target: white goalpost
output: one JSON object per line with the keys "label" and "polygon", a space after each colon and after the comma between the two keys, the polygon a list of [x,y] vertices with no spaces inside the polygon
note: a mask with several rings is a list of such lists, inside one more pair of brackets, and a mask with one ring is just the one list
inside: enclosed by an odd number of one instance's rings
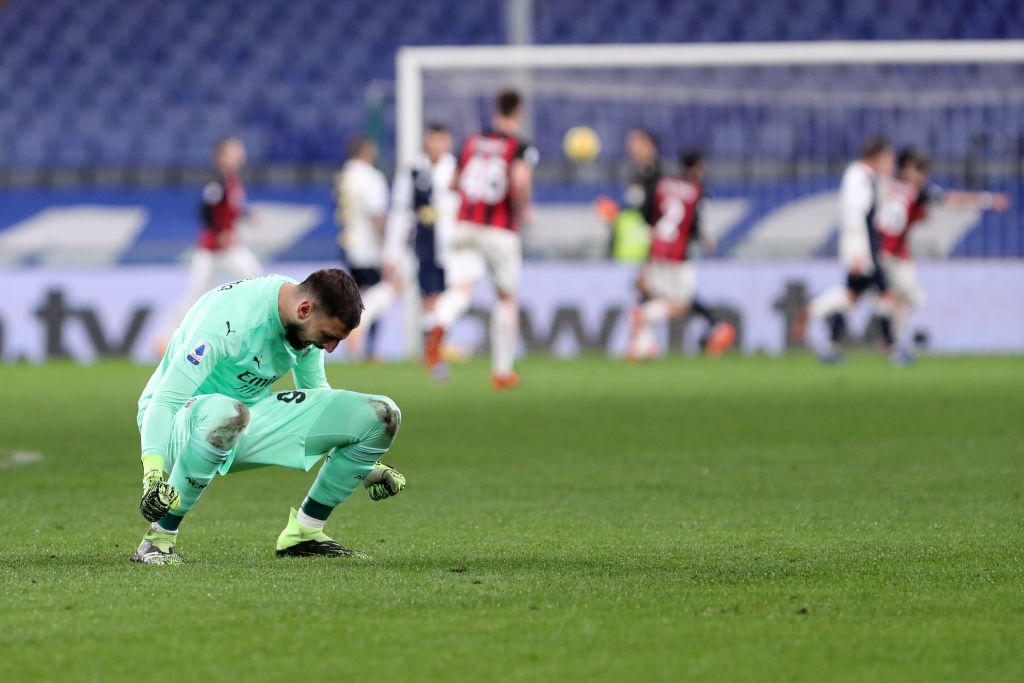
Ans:
{"label": "white goalpost", "polygon": [[[886,135],[897,148],[912,146],[931,153],[936,181],[951,187],[1016,189],[1024,170],[1024,41],[785,42],[781,43],[407,47],[398,51],[394,115],[397,163],[404,164],[418,152],[425,121],[446,122],[458,140],[487,122],[495,90],[508,85],[520,86],[527,98],[528,133],[542,154],[536,182],[557,190],[555,201],[583,202],[587,183],[613,193],[623,182],[625,132],[638,126],[658,134],[668,171],[682,148],[699,147],[707,154],[716,198],[733,197],[736,212],[742,202],[763,214],[787,203],[788,211],[767,216],[754,235],[733,232],[735,243],[724,245],[726,254],[750,259],[827,255],[827,226],[800,220],[804,212],[821,213],[844,165],[857,155],[866,135]],[[600,226],[586,226],[582,212],[579,221],[547,221],[524,233],[524,244],[530,254],[587,257],[602,247]],[[988,220],[987,229],[972,242],[973,255],[1021,254],[1019,208]],[[921,254],[939,258],[950,255],[977,220],[960,215],[934,221]],[[573,164],[561,154],[561,138],[568,129],[581,124],[595,129],[603,144],[602,155],[592,164]]]}
{"label": "white goalpost", "polygon": [[572,69],[577,70],[672,67],[676,68],[762,66],[806,66],[856,64],[991,64],[1024,62],[1024,41],[844,41],[713,44],[564,45],[441,47],[402,47],[396,55],[396,126],[398,163],[406,163],[419,149],[424,113],[424,73],[429,71],[501,70],[511,74],[514,70]]}

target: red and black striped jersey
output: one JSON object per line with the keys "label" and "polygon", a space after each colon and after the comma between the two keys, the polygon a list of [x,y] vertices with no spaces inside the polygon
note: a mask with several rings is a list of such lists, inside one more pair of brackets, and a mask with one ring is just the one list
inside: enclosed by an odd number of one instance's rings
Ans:
{"label": "red and black striped jersey", "polygon": [[533,165],[537,162],[537,152],[535,147],[515,137],[491,130],[472,134],[464,144],[458,159],[458,187],[461,203],[458,220],[515,231],[519,229],[518,220],[513,204],[510,169],[514,160],[521,159]]}
{"label": "red and black striped jersey", "polygon": [[881,251],[901,259],[910,259],[909,234],[914,225],[924,219],[927,214],[927,195],[916,187],[908,183],[897,181],[890,188],[881,209],[877,223],[877,229],[881,236]]}
{"label": "red and black striped jersey", "polygon": [[698,204],[702,195],[702,188],[700,184],[679,178],[665,177],[659,180],[656,186],[651,224],[653,231],[650,255],[652,259],[660,260],[681,261],[686,260],[692,230],[694,225]]}
{"label": "red and black striped jersey", "polygon": [[235,228],[237,220],[243,211],[245,200],[245,191],[238,175],[227,176],[219,174],[203,186],[200,213],[202,224],[198,242],[200,247],[210,250],[220,250],[232,245],[235,240]]}

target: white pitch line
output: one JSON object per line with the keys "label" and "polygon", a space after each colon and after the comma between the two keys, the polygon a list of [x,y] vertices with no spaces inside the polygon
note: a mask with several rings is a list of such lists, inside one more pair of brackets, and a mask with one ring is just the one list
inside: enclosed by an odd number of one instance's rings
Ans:
{"label": "white pitch line", "polygon": [[15,467],[33,464],[43,460],[43,454],[37,451],[0,449],[0,470],[5,469],[11,469]]}

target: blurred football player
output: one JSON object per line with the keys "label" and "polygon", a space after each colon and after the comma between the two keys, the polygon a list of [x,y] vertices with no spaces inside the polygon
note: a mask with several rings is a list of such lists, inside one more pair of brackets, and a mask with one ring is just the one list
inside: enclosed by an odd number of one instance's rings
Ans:
{"label": "blurred football player", "polygon": [[343,259],[362,292],[367,312],[365,324],[352,333],[345,348],[352,357],[374,359],[377,328],[376,320],[391,303],[395,295],[395,282],[383,280],[382,257],[388,202],[388,183],[383,173],[375,167],[378,154],[377,145],[369,138],[358,136],[349,142],[349,158],[335,178],[334,196],[336,203],[335,219],[340,231],[339,238]]}
{"label": "blurred football player", "polygon": [[[402,417],[394,401],[384,396],[362,394],[330,388],[324,372],[324,352],[331,352],[359,325],[362,308],[360,293],[352,277],[338,268],[314,272],[301,283],[278,274],[225,284],[205,294],[187,313],[140,397],[138,414],[144,475],[140,513],[151,524],[131,560],[148,564],[180,564],[185,562],[176,550],[179,525],[219,473],[223,474],[272,465],[307,471],[323,459],[319,472],[298,510],[292,509],[287,524],[278,537],[275,555],[345,557],[364,555],[335,542],[322,531],[331,512],[363,482],[373,500],[389,498],[406,487],[403,475],[378,461],[394,442]],[[272,392],[273,383],[290,372],[296,389]]]}
{"label": "blurred football player", "polygon": [[829,342],[827,347],[819,352],[819,360],[829,364],[842,361],[843,355],[839,346],[846,329],[846,313],[867,291],[875,292],[878,298],[875,309],[881,321],[883,342],[886,350],[891,350],[893,345],[891,322],[892,300],[885,275],[879,264],[880,235],[876,229],[876,215],[882,192],[881,185],[891,179],[894,162],[893,151],[888,141],[880,137],[870,137],[864,142],[860,159],[851,163],[844,172],[839,194],[840,214],[839,257],[847,272],[845,285],[833,287],[813,299],[808,306],[807,315],[814,320],[826,319],[829,327]]}
{"label": "blurred football player", "polygon": [[448,287],[437,299],[425,341],[424,362],[436,377],[443,377],[445,372],[441,348],[446,331],[469,308],[473,287],[487,269],[497,292],[497,300],[491,314],[490,334],[492,358],[492,386],[498,390],[515,387],[520,380],[513,367],[518,343],[519,317],[517,297],[522,264],[520,224],[532,222],[532,173],[539,157],[535,147],[519,138],[523,116],[523,99],[518,91],[507,89],[497,94],[491,128],[471,135],[465,142],[459,155],[453,186],[458,190],[461,202],[445,273]]}
{"label": "blurred football player", "polygon": [[424,325],[428,325],[438,297],[445,288],[444,262],[450,249],[455,220],[459,205],[459,195],[451,188],[457,161],[451,152],[452,144],[450,132],[443,124],[433,123],[428,126],[424,137],[423,150],[408,168],[400,170],[396,175],[392,191],[391,207],[386,230],[386,244],[384,258],[385,280],[395,282],[401,282],[400,269],[411,240],[417,265],[417,278],[424,311]]}
{"label": "blurred football player", "polygon": [[[634,308],[631,317],[632,327],[626,356],[632,360],[647,360],[659,353],[652,326],[670,319],[684,316],[693,308],[696,288],[696,268],[693,259],[692,234],[698,227],[699,205],[703,195],[703,184],[706,168],[703,153],[691,149],[681,155],[681,173],[679,177],[661,177],[655,186],[653,199],[642,207],[645,220],[653,227],[652,242],[649,260],[641,272],[640,287],[647,300]],[[735,340],[736,328],[725,322],[715,322],[708,335],[707,350],[716,355],[726,352]]]}
{"label": "blurred football player", "polygon": [[909,237],[913,228],[927,218],[929,205],[938,203],[951,208],[1006,210],[1009,205],[1008,197],[1002,193],[950,191],[929,184],[930,160],[922,151],[906,149],[898,154],[896,179],[887,192],[880,211],[877,228],[881,235],[880,264],[894,299],[893,328],[896,349],[892,361],[901,365],[911,364],[914,359],[910,343],[906,338],[907,324],[912,313],[924,303],[925,293],[919,281],[916,269],[911,260]]}
{"label": "blurred football player", "polygon": [[239,173],[246,160],[246,150],[241,140],[234,136],[218,140],[213,149],[214,175],[202,187],[200,210],[201,227],[196,246],[191,256],[191,263],[185,292],[170,320],[170,326],[158,340],[158,351],[162,353],[173,330],[194,302],[217,283],[218,279],[234,279],[256,277],[261,273],[261,266],[256,256],[240,239],[237,228],[238,219],[245,213],[245,191]]}
{"label": "blurred football player", "polygon": [[[622,211],[609,197],[600,197],[596,203],[598,214],[612,225],[611,253],[616,260],[635,260],[646,261],[650,253],[651,229],[648,219],[653,214],[656,188],[663,174],[659,151],[658,137],[648,129],[636,128],[627,133],[626,148],[631,164],[631,177],[625,193]],[[719,320],[710,308],[694,296],[688,310],[702,317],[707,321],[707,331],[701,336],[700,348],[717,355],[725,350],[719,345],[708,346],[712,332]],[[709,252],[714,250],[714,243],[702,230],[701,216],[699,210],[694,216],[689,235],[688,257],[694,258],[698,249]],[[643,302],[650,296],[644,289],[643,277],[637,279],[637,287]],[[693,149],[692,155],[703,159],[703,155]],[[638,234],[638,230],[643,230],[643,236]],[[684,168],[688,161],[683,160]],[[702,188],[702,200],[705,193]]]}

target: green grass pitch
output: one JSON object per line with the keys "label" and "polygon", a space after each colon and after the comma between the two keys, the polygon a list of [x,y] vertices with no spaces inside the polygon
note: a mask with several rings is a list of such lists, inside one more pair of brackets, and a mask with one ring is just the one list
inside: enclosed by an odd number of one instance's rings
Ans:
{"label": "green grass pitch", "polygon": [[[410,487],[397,499],[373,504],[361,490],[334,514],[326,530],[342,542],[374,553],[372,562],[275,559],[275,539],[313,475],[270,468],[218,478],[183,525],[179,548],[189,565],[149,568],[127,562],[145,527],[136,510],[141,479],[134,403],[150,369],[123,363],[0,367],[4,396],[0,438],[0,681],[684,681],[1022,681],[1024,672],[1024,359],[926,358],[913,370],[893,370],[882,358],[862,355],[837,368],[820,368],[811,357],[674,359],[637,367],[605,360],[526,360],[520,389],[496,395],[480,362],[457,368],[450,383],[436,387],[415,364],[330,368],[335,386],[391,395],[403,409],[404,425],[389,460],[407,475]],[[15,464],[11,451],[38,451],[42,461]]]}

